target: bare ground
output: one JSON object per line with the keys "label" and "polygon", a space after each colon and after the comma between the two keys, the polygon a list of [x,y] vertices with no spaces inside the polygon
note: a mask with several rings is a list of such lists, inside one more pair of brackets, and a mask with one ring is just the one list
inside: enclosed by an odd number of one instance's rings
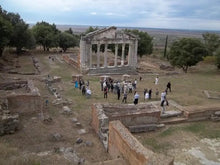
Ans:
{"label": "bare ground", "polygon": [[[110,93],[107,100],[103,99],[103,94],[100,90],[99,77],[91,77],[85,76],[84,79],[90,81],[91,87],[93,94],[92,98],[88,100],[81,93],[78,89],[74,89],[74,85],[70,75],[80,73],[70,66],[61,62],[63,58],[58,54],[54,54],[59,59],[54,61],[49,60],[48,55],[39,55],[35,55],[38,58],[41,72],[41,75],[12,75],[4,74],[4,77],[32,79],[39,89],[42,96],[42,101],[44,104],[45,98],[49,98],[49,107],[45,108],[44,115],[49,116],[53,119],[51,123],[43,123],[41,114],[36,114],[32,116],[21,116],[21,129],[14,134],[4,136],[0,137],[0,150],[3,156],[0,160],[3,164],[71,164],[72,162],[67,160],[63,154],[53,152],[56,148],[71,147],[75,150],[78,156],[85,159],[88,164],[103,161],[111,159],[110,158],[92,129],[91,124],[91,112],[90,107],[92,103],[99,102],[104,102],[121,103],[121,100],[116,100],[116,96]],[[148,138],[155,139],[161,142],[163,150],[158,151],[175,157],[175,165],[192,164],[206,164],[208,159],[208,164],[215,165],[220,162],[219,147],[219,139],[214,139],[202,138],[192,133],[181,131],[180,132],[161,138],[156,139],[156,133],[139,135],[135,135],[141,142]],[[141,94],[140,102],[144,102],[142,95],[144,88],[152,88],[154,93],[157,87],[161,92],[165,88],[167,81],[172,80],[173,92],[168,94],[169,99],[173,99],[182,105],[207,104],[207,103],[218,104],[218,101],[208,100],[200,93],[200,90],[207,88],[220,91],[219,84],[220,80],[215,73],[214,78],[217,84],[213,84],[212,86],[201,84],[199,89],[195,88],[197,81],[206,80],[198,76],[196,80],[194,73],[187,75],[181,73],[180,75],[168,76],[158,68],[158,60],[145,60],[141,63],[149,69],[154,72],[161,74],[158,87],[154,83],[155,75],[150,75],[146,72],[140,73],[144,80],[138,83],[137,91]],[[72,101],[71,105],[68,106],[73,110],[73,114],[67,116],[60,113],[63,107],[52,105],[52,101],[56,98],[50,94],[45,85],[41,80],[49,75],[52,76],[62,76],[62,82],[55,85],[63,97]],[[54,141],[52,137],[53,133],[58,133],[62,135],[62,139],[58,141]],[[80,128],[70,120],[74,117],[78,119],[81,124]],[[78,137],[84,140],[82,144],[75,144]],[[128,103],[132,103],[133,97],[131,94],[128,98]],[[87,133],[83,134],[77,133],[81,129],[85,129]],[[209,123],[214,127],[220,128],[218,123]],[[91,146],[84,145],[86,141],[92,142]],[[132,80],[140,78],[138,76],[132,76]],[[153,92],[153,100],[160,100],[156,98]],[[191,91],[192,87],[195,89],[196,94]],[[22,59],[18,62],[22,67]],[[121,79],[120,75],[113,78]],[[200,151],[206,155],[202,157]],[[31,58],[27,56],[21,58]],[[213,147],[217,150],[215,153]],[[145,146],[151,147],[149,144]],[[184,94],[181,93],[185,90]],[[4,153],[2,150],[6,150]],[[179,82],[184,81],[184,83]]]}

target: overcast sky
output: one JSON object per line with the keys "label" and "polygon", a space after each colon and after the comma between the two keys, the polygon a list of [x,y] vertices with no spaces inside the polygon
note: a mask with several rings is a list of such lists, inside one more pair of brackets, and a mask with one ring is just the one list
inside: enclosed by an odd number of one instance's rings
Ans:
{"label": "overcast sky", "polygon": [[158,28],[185,29],[217,30],[220,30],[220,0],[0,0],[0,4],[2,8],[9,12],[19,13],[26,23],[34,23],[44,21],[57,24],[79,25],[108,26],[122,26],[137,27]]}

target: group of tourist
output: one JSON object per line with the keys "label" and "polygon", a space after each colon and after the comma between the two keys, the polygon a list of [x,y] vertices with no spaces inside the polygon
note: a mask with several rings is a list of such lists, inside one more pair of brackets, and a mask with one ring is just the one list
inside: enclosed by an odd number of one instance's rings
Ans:
{"label": "group of tourist", "polygon": [[[166,88],[161,94],[161,101],[160,105],[162,108],[162,114],[164,114],[166,109],[166,105],[167,107],[169,105],[166,95],[167,97],[168,89],[170,93],[171,91],[171,84],[170,80],[167,84]],[[155,79],[155,85],[157,85],[159,81],[159,77],[157,76]],[[159,95],[159,92],[158,93]]]}
{"label": "group of tourist", "polygon": [[79,88],[80,91],[81,89],[82,95],[85,95],[87,97],[85,98],[90,98],[92,93],[90,88],[89,85],[89,81],[86,81],[86,84],[83,79],[80,78],[78,82],[78,80],[75,81],[75,88]]}
{"label": "group of tourist", "polygon": [[[110,92],[116,95],[117,95],[117,100],[120,100],[122,94],[122,103],[127,103],[127,99],[129,94],[134,92],[133,98],[133,102],[136,106],[138,103],[138,99],[139,101],[140,96],[136,90],[137,88],[137,79],[135,79],[132,81],[126,81],[112,80],[114,79],[108,77],[101,80],[100,81],[101,91],[103,91],[104,98],[107,99],[108,97],[108,93]],[[89,81],[86,81],[86,84],[83,79],[80,79],[75,81],[75,88],[79,88],[82,92],[82,95],[84,95],[88,98],[90,98],[92,93],[90,88],[89,87]],[[171,92],[171,85],[170,81],[169,81],[164,91],[162,92],[161,93],[161,101],[162,113],[166,112],[165,111],[165,106],[169,106],[168,101],[166,96],[167,96],[168,91]],[[144,100],[151,100],[153,92],[152,88],[149,89],[145,88],[144,91]],[[159,92],[158,88],[156,88],[155,93],[155,98],[157,99],[159,96]],[[155,83],[156,87],[159,83],[159,78],[158,75],[155,79]],[[142,78],[142,76],[140,79],[141,82]]]}
{"label": "group of tourist", "polygon": [[136,88],[137,84],[137,80],[136,79],[132,82],[133,81],[122,81],[122,82],[118,80],[119,81],[113,81],[113,79],[109,78],[108,79],[100,80],[101,88],[101,92],[102,90],[104,94],[104,98],[107,99],[108,97],[108,93],[110,92],[116,94],[117,94],[117,100],[120,100],[121,96],[121,93],[123,97],[122,98],[122,103],[127,103],[127,97],[128,93],[132,93]]}

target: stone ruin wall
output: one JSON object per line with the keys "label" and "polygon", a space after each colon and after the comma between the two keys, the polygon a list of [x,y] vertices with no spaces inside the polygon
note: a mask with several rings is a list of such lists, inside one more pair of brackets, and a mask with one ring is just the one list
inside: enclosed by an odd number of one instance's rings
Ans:
{"label": "stone ruin wall", "polygon": [[68,64],[72,66],[77,69],[80,69],[80,61],[78,56],[77,59],[78,60],[76,60],[72,58],[68,55],[64,55],[62,56],[64,61]]}
{"label": "stone ruin wall", "polygon": [[19,115],[25,115],[40,112],[42,103],[41,102],[41,97],[38,88],[35,87],[32,81],[18,80],[20,81],[1,82],[0,85],[0,91],[6,95],[1,96],[0,99],[0,136],[13,133],[19,129]]}
{"label": "stone ruin wall", "polygon": [[118,121],[111,121],[109,124],[109,138],[108,142],[109,144],[108,151],[110,155],[113,159],[115,159],[119,157],[123,157],[130,165],[173,165],[174,161],[173,157],[168,157],[161,154],[156,154],[152,151],[144,147],[129,131],[121,122],[117,120]]}
{"label": "stone ruin wall", "polygon": [[130,133],[128,129],[126,129],[124,125],[119,121],[113,121],[109,123],[109,139],[108,143],[109,143],[108,151],[111,156],[113,159],[116,158],[123,156],[131,165],[142,165],[147,163],[150,156],[151,157],[153,154],[153,152],[144,148],[142,144]]}
{"label": "stone ruin wall", "polygon": [[[158,123],[160,119],[160,111],[154,108],[151,110],[144,110],[144,105],[136,105],[138,106],[132,105],[122,105],[117,107],[116,105],[100,104],[93,104],[92,107],[92,125],[96,132],[98,133],[101,128],[104,127],[108,127],[108,123],[111,121],[115,120],[119,120],[127,127],[136,125],[147,124]],[[107,110],[108,111],[116,111],[112,114],[108,114]],[[133,109],[131,108],[135,109],[132,113],[129,110]],[[139,107],[139,110],[137,110],[137,107]],[[141,109],[143,109],[142,113]]]}
{"label": "stone ruin wall", "polygon": [[33,81],[27,81],[27,93],[12,93],[6,96],[6,97],[8,101],[8,108],[10,109],[11,113],[28,114],[36,113],[41,111],[41,97],[38,88],[35,87],[33,83]]}
{"label": "stone ruin wall", "polygon": [[17,114],[11,114],[9,110],[8,109],[8,100],[5,98],[0,98],[0,136],[7,134],[11,134],[15,132],[17,129],[18,131],[19,123],[19,115]]}
{"label": "stone ruin wall", "polygon": [[[147,111],[144,109],[145,105],[140,105],[136,106],[132,105],[118,105],[118,108],[116,105],[102,104],[92,104],[92,126],[99,137],[105,148],[109,153],[112,158],[115,159],[119,157],[123,157],[130,165],[144,165],[151,164],[160,165],[162,161],[164,165],[173,165],[173,158],[168,157],[163,155],[156,154],[150,150],[146,149],[130,132],[126,127],[134,125],[158,123],[160,118],[160,111],[153,109]],[[132,113],[131,107],[134,109]],[[144,111],[141,113],[142,109]]]}

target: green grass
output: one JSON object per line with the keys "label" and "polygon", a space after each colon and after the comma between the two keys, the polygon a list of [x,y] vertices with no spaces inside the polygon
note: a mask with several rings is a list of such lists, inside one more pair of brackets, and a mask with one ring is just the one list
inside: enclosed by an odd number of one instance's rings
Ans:
{"label": "green grass", "polygon": [[170,144],[168,143],[164,143],[160,142],[154,138],[148,138],[144,140],[143,144],[149,146],[153,151],[158,152],[166,150],[170,147]]}
{"label": "green grass", "polygon": [[192,133],[199,134],[205,131],[206,129],[206,125],[203,123],[193,123],[186,126],[183,126],[181,129],[185,131],[192,132]]}
{"label": "green grass", "polygon": [[206,122],[200,123],[202,122],[196,122],[198,123],[193,123],[189,125],[182,127],[182,130],[186,131],[191,132],[204,138],[220,138],[220,128],[211,128],[209,124]]}
{"label": "green grass", "polygon": [[159,134],[160,137],[164,137],[169,136],[178,131],[178,128],[174,127],[169,127],[169,128],[165,130]]}
{"label": "green grass", "polygon": [[18,72],[23,73],[35,73],[36,71],[36,69],[34,68],[32,60],[30,56],[20,56],[19,59],[19,64],[21,67],[22,68],[18,68]]}
{"label": "green grass", "polygon": [[192,133],[196,135],[201,137],[202,138],[220,138],[220,128],[214,128],[211,126],[209,126],[215,123],[207,122],[197,122],[195,123],[188,123],[184,125],[178,126],[180,125],[175,126],[171,126],[167,129],[159,133],[158,137],[161,138],[169,136],[171,136],[179,131],[191,132]]}

